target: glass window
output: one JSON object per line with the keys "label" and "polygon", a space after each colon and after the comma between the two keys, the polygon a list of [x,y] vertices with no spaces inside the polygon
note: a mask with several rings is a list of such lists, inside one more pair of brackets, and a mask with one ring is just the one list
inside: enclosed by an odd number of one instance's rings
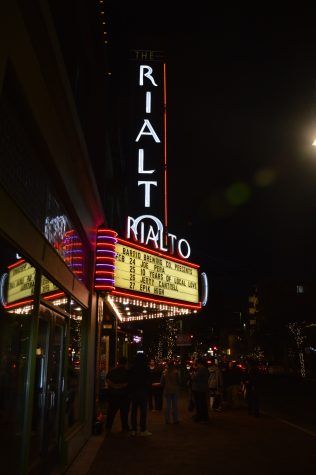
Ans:
{"label": "glass window", "polygon": [[56,250],[78,279],[87,284],[85,260],[88,250],[84,245],[78,231],[73,224],[69,213],[56,189],[52,184],[51,173],[42,156],[42,150],[39,146],[40,139],[36,132],[36,128],[32,126],[32,117],[23,99],[20,88],[13,71],[8,66],[3,86],[3,92],[0,103],[0,126],[5,138],[2,144],[1,155],[0,184],[9,192],[12,197],[29,217],[39,230]]}
{"label": "glass window", "polygon": [[33,301],[35,277],[35,269],[28,262],[16,255],[16,251],[0,238],[1,251],[0,258],[0,357],[0,425],[3,429],[0,433],[0,457],[4,473],[18,473],[17,465],[22,444],[26,396],[27,370],[29,354],[31,319],[33,308]]}
{"label": "glass window", "polygon": [[67,314],[69,330],[67,331],[68,337],[67,358],[67,362],[65,378],[66,398],[65,430],[71,428],[74,424],[80,420],[80,402],[81,370],[82,327],[83,309],[76,301],[72,299],[45,276],[42,276],[41,287],[41,298],[43,303],[45,302],[63,311],[63,315]]}
{"label": "glass window", "polygon": [[69,299],[66,293],[63,291],[46,277],[47,276],[42,275],[41,282],[41,297],[42,301],[49,303],[68,313],[69,309]]}
{"label": "glass window", "polygon": [[83,308],[73,300],[71,300],[70,310],[69,329],[68,354],[68,366],[66,378],[66,404],[65,425],[65,429],[71,428],[74,424],[80,420],[80,393],[81,395],[80,389],[82,385],[81,377],[82,375],[81,361],[82,356],[81,352],[82,348],[82,330]]}
{"label": "glass window", "polygon": [[46,238],[59,254],[67,265],[80,281],[86,282],[85,270],[86,252],[82,241],[78,233],[74,228],[68,216],[63,208],[55,198],[52,193],[48,192],[44,233]]}

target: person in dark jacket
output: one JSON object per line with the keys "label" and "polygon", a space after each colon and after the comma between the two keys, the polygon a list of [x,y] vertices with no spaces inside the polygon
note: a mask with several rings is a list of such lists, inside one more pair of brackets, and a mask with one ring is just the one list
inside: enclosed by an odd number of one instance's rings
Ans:
{"label": "person in dark jacket", "polygon": [[166,368],[161,377],[161,385],[163,388],[163,392],[166,404],[165,411],[165,423],[170,424],[172,414],[172,420],[174,424],[179,424],[178,413],[178,400],[180,389],[180,374],[179,370],[173,361],[169,361]]}
{"label": "person in dark jacket", "polygon": [[241,400],[240,393],[242,378],[242,374],[241,370],[237,365],[237,361],[230,361],[229,364],[228,369],[226,373],[227,395],[227,402],[230,408],[237,408],[241,407]]}
{"label": "person in dark jacket", "polygon": [[149,365],[151,384],[149,390],[149,395],[148,404],[149,410],[154,411],[152,410],[160,411],[162,410],[163,402],[163,389],[160,383],[163,370],[161,366],[157,364],[153,358],[149,360]]}
{"label": "person in dark jacket", "polygon": [[255,360],[250,357],[247,361],[247,366],[245,378],[246,392],[246,396],[248,408],[248,414],[257,417],[259,416],[259,373],[258,366]]}
{"label": "person in dark jacket", "polygon": [[108,387],[109,401],[106,422],[106,431],[108,435],[111,431],[115,416],[118,411],[120,412],[121,424],[122,431],[125,432],[129,431],[128,418],[129,408],[128,385],[127,357],[121,357],[118,362],[117,366],[111,369],[106,376],[106,382]]}
{"label": "person in dark jacket", "polygon": [[205,360],[202,358],[198,358],[196,361],[196,369],[192,375],[191,379],[192,383],[192,391],[194,399],[196,412],[194,419],[197,422],[206,422],[209,420],[208,411],[208,386],[209,372]]}
{"label": "person in dark jacket", "polygon": [[150,373],[146,358],[142,353],[136,355],[133,365],[129,370],[128,379],[129,383],[128,384],[129,394],[131,402],[131,420],[132,430],[131,435],[149,436],[153,434],[147,430],[147,412],[148,400],[150,385]]}

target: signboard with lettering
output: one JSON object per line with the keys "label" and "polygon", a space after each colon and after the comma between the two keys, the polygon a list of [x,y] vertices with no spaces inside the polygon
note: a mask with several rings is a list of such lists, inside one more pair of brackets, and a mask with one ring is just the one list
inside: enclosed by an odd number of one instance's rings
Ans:
{"label": "signboard with lettering", "polygon": [[141,56],[138,51],[129,64],[129,95],[127,99],[129,106],[128,114],[124,113],[128,121],[124,130],[126,134],[127,155],[130,157],[127,163],[129,177],[128,186],[128,194],[134,198],[128,202],[128,215],[133,216],[143,214],[153,214],[164,223],[164,156],[165,139],[164,126],[164,64],[162,56],[143,51]]}
{"label": "signboard with lettering", "polygon": [[115,286],[135,292],[139,292],[156,296],[188,302],[195,303],[199,303],[198,274],[198,270],[188,263],[185,265],[180,262],[125,245],[118,243],[115,245],[116,257],[115,261],[114,282]]}
{"label": "signboard with lettering", "polygon": [[[134,299],[144,302],[173,307],[167,316],[171,316],[181,308],[186,313],[199,311],[202,305],[199,299],[199,265],[188,262],[191,254],[190,243],[184,238],[179,238],[170,231],[168,219],[167,180],[167,87],[166,64],[160,51],[142,50],[134,50],[134,58],[130,63],[129,72],[126,77],[131,89],[125,88],[129,95],[123,103],[127,106],[121,118],[127,122],[122,124],[123,136],[122,144],[124,156],[128,158],[126,172],[128,177],[127,192],[128,198],[125,240],[118,237],[117,232],[102,226],[98,229],[96,247],[95,290],[109,292],[122,303],[121,299]],[[202,281],[203,303],[206,300]],[[119,313],[117,308],[113,306],[115,314]],[[141,303],[133,304],[141,308]],[[140,312],[148,312],[145,308]]]}
{"label": "signboard with lettering", "polygon": [[[9,267],[8,278],[8,286],[5,300],[7,304],[19,301],[33,295],[34,294],[35,278],[35,268],[29,263],[25,261],[18,261],[18,262]],[[41,283],[41,294],[45,295],[58,289],[59,288],[44,276],[42,276]]]}
{"label": "signboard with lettering", "polygon": [[168,215],[167,170],[167,86],[166,65],[161,51],[141,50],[133,50],[133,57],[129,65],[129,74],[126,75],[130,88],[124,88],[128,93],[124,106],[128,105],[122,116],[126,123],[122,128],[123,136],[122,144],[126,149],[123,154],[128,158],[126,165],[127,169],[128,183],[126,183],[128,196],[133,198],[126,203],[127,217],[126,238],[154,249],[159,249],[178,256],[183,259],[189,258],[191,251],[189,243],[184,238],[180,239],[169,231]]}
{"label": "signboard with lettering", "polygon": [[33,266],[27,262],[24,262],[9,270],[8,280],[7,303],[11,303],[16,301],[30,296],[34,294],[35,276],[35,270]]}

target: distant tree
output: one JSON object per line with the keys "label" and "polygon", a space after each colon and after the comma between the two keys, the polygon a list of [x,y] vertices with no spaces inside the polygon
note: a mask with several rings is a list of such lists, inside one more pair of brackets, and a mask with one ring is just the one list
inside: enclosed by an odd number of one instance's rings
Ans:
{"label": "distant tree", "polygon": [[303,322],[292,322],[294,323],[289,323],[288,327],[290,331],[293,335],[295,340],[298,352],[299,359],[300,365],[300,373],[303,379],[306,377],[306,373],[304,357],[303,348],[303,343],[306,338],[302,333],[303,328],[305,328],[305,323]]}

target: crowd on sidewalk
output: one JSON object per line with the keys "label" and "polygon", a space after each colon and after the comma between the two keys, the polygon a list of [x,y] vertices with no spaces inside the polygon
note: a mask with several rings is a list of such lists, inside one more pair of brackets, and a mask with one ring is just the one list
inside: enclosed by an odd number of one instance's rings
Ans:
{"label": "crowd on sidewalk", "polygon": [[250,415],[259,416],[259,395],[257,366],[254,360],[249,359],[245,368],[241,368],[236,362],[231,361],[227,364],[219,364],[215,359],[208,361],[201,357],[197,358],[189,369],[182,367],[172,360],[168,361],[164,366],[153,359],[147,360],[144,354],[138,353],[129,368],[125,357],[120,358],[117,365],[108,372],[106,379],[108,389],[107,410],[105,425],[106,435],[110,436],[115,418],[119,412],[122,432],[131,436],[140,436],[145,437],[153,435],[147,428],[148,411],[156,411],[161,412],[165,424],[180,424],[178,401],[181,387],[188,388],[188,411],[192,412],[192,419],[198,423],[208,423],[211,411],[220,411],[242,407],[247,407]]}

